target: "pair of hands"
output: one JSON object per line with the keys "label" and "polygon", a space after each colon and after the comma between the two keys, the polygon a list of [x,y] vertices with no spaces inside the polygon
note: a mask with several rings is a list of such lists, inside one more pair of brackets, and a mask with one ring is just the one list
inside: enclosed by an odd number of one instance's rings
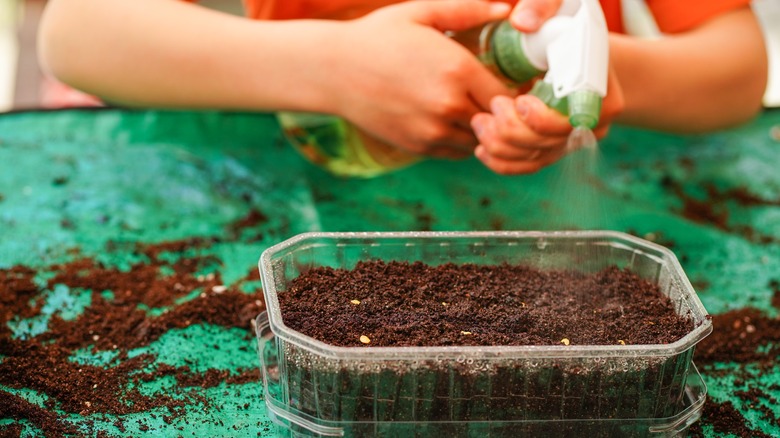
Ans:
{"label": "pair of hands", "polygon": [[[343,27],[343,41],[350,41],[349,49],[341,52],[346,58],[335,64],[334,76],[339,78],[331,111],[343,116],[374,136],[418,154],[444,158],[463,158],[473,154],[489,168],[500,174],[532,173],[560,159],[566,152],[566,142],[571,129],[567,119],[531,95],[518,95],[487,70],[471,52],[444,35],[442,31],[461,31],[509,17],[511,23],[521,31],[533,32],[556,12],[562,0],[522,0],[513,8],[505,3],[470,0],[405,2],[380,9]],[[606,135],[610,120],[622,109],[622,96],[614,74],[610,73],[608,97],[604,100],[600,124],[594,133],[600,138]]]}

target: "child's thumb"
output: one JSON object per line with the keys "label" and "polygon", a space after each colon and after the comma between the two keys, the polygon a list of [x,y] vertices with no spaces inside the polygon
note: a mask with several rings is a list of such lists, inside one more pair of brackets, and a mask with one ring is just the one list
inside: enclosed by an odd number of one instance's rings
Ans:
{"label": "child's thumb", "polygon": [[457,31],[464,30],[481,25],[487,22],[506,18],[511,8],[508,4],[500,2],[491,2],[480,0],[465,0],[449,1],[429,0],[404,3],[406,10],[414,21],[444,31]]}

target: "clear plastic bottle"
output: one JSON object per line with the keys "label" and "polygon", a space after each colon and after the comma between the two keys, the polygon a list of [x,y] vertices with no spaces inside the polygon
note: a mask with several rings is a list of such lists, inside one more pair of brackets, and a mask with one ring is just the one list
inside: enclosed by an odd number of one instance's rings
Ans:
{"label": "clear plastic bottle", "polygon": [[306,159],[336,175],[347,177],[373,177],[411,164],[419,160],[419,156],[381,141],[363,132],[354,125],[339,117],[325,114],[293,112],[281,112],[277,114],[277,119],[287,139]]}
{"label": "clear plastic bottle", "polygon": [[[340,117],[322,114],[293,112],[279,112],[277,118],[289,142],[309,160],[336,175],[348,177],[371,177],[407,166],[420,160],[422,157],[383,142],[365,133]],[[497,76],[512,86],[524,83],[544,72],[534,67],[525,55],[521,38],[522,34],[511,26],[508,21],[497,21],[469,30],[449,34],[452,38],[468,49]],[[554,99],[551,91],[542,84],[538,88],[544,101],[565,114],[560,107],[566,104],[566,99],[548,103],[547,98]]]}

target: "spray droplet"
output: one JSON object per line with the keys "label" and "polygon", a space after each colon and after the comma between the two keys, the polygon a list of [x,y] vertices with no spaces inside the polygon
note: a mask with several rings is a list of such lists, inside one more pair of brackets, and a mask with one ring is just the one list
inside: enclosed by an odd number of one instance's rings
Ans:
{"label": "spray droplet", "polygon": [[591,150],[597,149],[597,140],[592,130],[583,126],[578,126],[573,129],[569,136],[566,147],[569,152],[585,148]]}

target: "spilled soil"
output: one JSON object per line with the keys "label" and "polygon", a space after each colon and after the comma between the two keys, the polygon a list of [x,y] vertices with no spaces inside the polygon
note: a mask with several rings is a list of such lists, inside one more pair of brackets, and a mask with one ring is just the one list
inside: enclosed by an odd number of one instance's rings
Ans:
{"label": "spilled soil", "polygon": [[[709,374],[725,373],[734,378],[734,394],[744,411],[758,411],[762,419],[768,423],[780,426],[780,421],[773,411],[779,402],[776,398],[766,393],[767,388],[775,393],[780,389],[780,385],[774,383],[765,388],[760,382],[762,377],[774,375],[778,356],[780,356],[780,318],[770,316],[758,309],[750,308],[742,308],[713,316],[713,333],[697,345],[694,362]],[[729,433],[741,437],[770,437],[770,435],[755,429],[731,401],[719,402],[709,397],[705,405],[701,422],[694,425],[691,430],[692,436],[702,436],[701,428],[703,424],[710,424],[717,433]],[[773,305],[780,310],[780,291],[777,286],[777,280],[772,280],[769,285],[774,290]],[[719,370],[712,365],[720,362],[737,364],[737,369]]]}
{"label": "spilled soil", "polygon": [[[250,322],[264,307],[260,288],[248,293],[241,286],[259,280],[255,269],[250,269],[244,278],[226,287],[216,269],[220,262],[210,257],[169,257],[194,248],[206,248],[215,242],[209,239],[190,239],[180,241],[138,245],[137,252],[148,260],[121,271],[87,258],[45,268],[50,274],[44,282],[36,281],[42,271],[23,266],[0,270],[0,384],[8,388],[28,388],[46,396],[47,400],[41,407],[7,391],[0,391],[0,418],[29,422],[49,436],[79,435],[85,432],[63,419],[69,414],[110,414],[119,416],[115,427],[124,430],[121,415],[155,409],[166,410],[165,422],[173,422],[188,407],[209,405],[199,390],[225,382],[238,384],[259,381],[258,369],[253,368],[233,372],[214,369],[197,372],[188,366],[154,365],[156,358],[150,354],[128,357],[128,350],[149,345],[170,330],[203,323],[246,330],[248,338],[252,336]],[[778,403],[766,390],[777,392],[777,387],[762,388],[756,384],[756,373],[772,372],[780,350],[780,320],[756,309],[744,308],[713,316],[714,333],[698,345],[694,360],[700,367],[709,368],[717,362],[734,362],[745,365],[737,369],[734,394],[741,405],[709,399],[702,414],[702,420],[691,428],[691,436],[701,436],[701,425],[708,425],[717,433],[730,433],[740,437],[769,436],[757,430],[741,415],[740,409],[757,411],[768,422],[780,425],[772,409]],[[91,290],[91,303],[78,318],[67,320],[54,316],[45,333],[27,339],[13,338],[8,322],[38,316],[45,301],[45,292],[58,285]],[[80,364],[68,360],[75,350],[116,351],[117,357],[106,367]],[[178,384],[170,394],[150,397],[133,388],[139,383],[171,376]],[[469,313],[461,309],[455,291],[450,288],[436,296],[436,311],[464,316]],[[372,298],[348,294],[336,305],[352,311],[370,309]],[[573,343],[590,341],[557,325],[548,341],[559,344],[564,337]],[[478,339],[476,326],[463,325],[461,320],[455,338]],[[19,422],[0,426],[0,436],[19,436],[24,429]],[[481,302],[487,310],[503,304],[494,297],[474,295],[468,299]],[[775,290],[774,305],[780,307],[780,283],[775,281],[769,285]],[[557,299],[564,309],[572,309],[573,301],[566,299]],[[246,223],[255,223],[263,218],[256,214],[247,216]],[[203,291],[188,301],[179,301],[196,289]],[[155,316],[146,309],[170,309]],[[383,339],[374,335],[370,342],[376,346]],[[606,278],[625,275],[612,271],[605,274]],[[359,334],[346,341],[360,342]],[[421,268],[394,267],[399,270]],[[485,342],[498,342],[496,337]]]}
{"label": "spilled soil", "polygon": [[[21,265],[0,272],[0,383],[8,388],[31,389],[47,397],[44,406],[40,407],[6,391],[0,391],[0,417],[28,421],[44,432],[45,436],[63,436],[86,433],[62,419],[61,414],[110,414],[118,416],[116,427],[123,431],[122,415],[163,408],[171,420],[185,413],[184,408],[195,406],[208,408],[209,401],[201,395],[200,389],[212,387],[224,382],[241,384],[260,380],[257,368],[239,370],[235,373],[214,369],[196,373],[189,366],[154,365],[156,357],[150,353],[129,357],[128,350],[149,345],[170,330],[204,323],[246,330],[248,339],[252,337],[250,321],[264,308],[260,288],[248,293],[241,289],[245,283],[260,280],[254,268],[242,280],[225,287],[218,271],[204,275],[198,273],[220,262],[208,257],[166,257],[186,250],[209,247],[214,241],[202,239],[190,239],[153,245],[137,245],[137,254],[145,257],[149,262],[138,263],[125,270],[108,267],[88,258],[49,267],[45,271],[50,274],[45,284],[36,284],[37,271]],[[58,286],[91,291],[91,302],[76,319],[66,320],[56,315],[51,318],[46,332],[28,339],[14,338],[7,323],[17,318],[30,318],[40,314],[46,292]],[[106,367],[76,363],[69,358],[79,349],[116,352],[116,356]],[[169,394],[145,395],[136,388],[140,382],[152,380],[163,376],[174,376],[177,384]],[[19,436],[22,430],[18,423],[0,427],[1,436]],[[201,290],[200,295],[180,303],[195,290]],[[156,317],[148,309],[162,310]],[[141,424],[142,430],[149,425]]]}

